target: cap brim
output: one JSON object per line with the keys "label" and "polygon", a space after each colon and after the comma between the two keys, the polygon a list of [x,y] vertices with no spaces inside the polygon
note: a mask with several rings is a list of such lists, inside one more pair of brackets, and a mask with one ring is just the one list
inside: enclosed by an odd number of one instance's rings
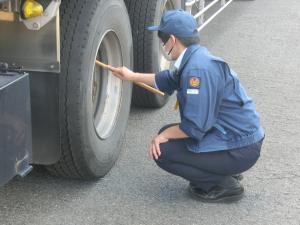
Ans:
{"label": "cap brim", "polygon": [[159,30],[159,26],[151,26],[147,28],[149,31],[158,31]]}

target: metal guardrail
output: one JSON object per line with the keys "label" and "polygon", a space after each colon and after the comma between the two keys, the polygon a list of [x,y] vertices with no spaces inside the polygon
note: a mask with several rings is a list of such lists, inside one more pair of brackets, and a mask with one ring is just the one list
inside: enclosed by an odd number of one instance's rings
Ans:
{"label": "metal guardrail", "polygon": [[[194,7],[196,7],[198,12],[197,11],[195,15],[193,15],[195,19],[197,19],[199,26],[198,31],[200,31],[206,26],[218,15],[231,3],[234,1],[232,0],[214,0],[209,2],[206,0],[186,0],[185,3],[185,8],[189,13],[193,14],[195,10],[194,11]],[[212,7],[218,3],[220,3],[220,8],[212,15],[207,19],[204,18],[205,12],[206,12]]]}

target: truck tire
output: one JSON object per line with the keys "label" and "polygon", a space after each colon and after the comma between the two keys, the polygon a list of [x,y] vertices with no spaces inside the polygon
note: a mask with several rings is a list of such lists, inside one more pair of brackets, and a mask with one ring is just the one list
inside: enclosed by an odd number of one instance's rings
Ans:
{"label": "truck tire", "polygon": [[[161,70],[169,68],[170,62],[166,60],[166,57],[160,44],[156,32],[149,32],[146,28],[154,24],[159,24],[164,11],[176,8],[181,8],[182,4],[182,0],[125,0],[125,3],[129,12],[132,29],[134,56],[134,71],[150,73],[155,73]],[[163,97],[153,93],[134,85],[133,92],[133,103],[138,106],[147,107],[159,108],[165,105],[168,100],[168,96]]]}
{"label": "truck tire", "polygon": [[79,0],[63,1],[60,9],[61,15],[61,47],[60,102],[60,124],[61,158],[56,164],[46,167],[54,175],[74,178],[91,179],[102,177],[112,168],[119,155],[123,138],[126,128],[130,109],[132,86],[130,82],[121,81],[106,70],[95,65],[96,58],[103,62],[111,65],[132,67],[132,42],[130,22],[126,7],[122,0],[90,0],[84,1]]}

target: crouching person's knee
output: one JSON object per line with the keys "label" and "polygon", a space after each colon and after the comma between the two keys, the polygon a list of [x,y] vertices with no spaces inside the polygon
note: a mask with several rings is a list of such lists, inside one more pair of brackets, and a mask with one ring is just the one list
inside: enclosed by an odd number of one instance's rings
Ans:
{"label": "crouching person's knee", "polygon": [[154,160],[157,165],[158,166],[163,169],[165,169],[166,168],[168,164],[168,160],[165,159],[161,156],[159,156],[158,159],[154,159]]}
{"label": "crouching person's knee", "polygon": [[168,154],[169,153],[168,148],[168,143],[161,143],[160,146],[161,155],[157,158],[159,159],[154,159],[154,160],[159,167],[164,168],[164,164],[165,165],[169,163]]}

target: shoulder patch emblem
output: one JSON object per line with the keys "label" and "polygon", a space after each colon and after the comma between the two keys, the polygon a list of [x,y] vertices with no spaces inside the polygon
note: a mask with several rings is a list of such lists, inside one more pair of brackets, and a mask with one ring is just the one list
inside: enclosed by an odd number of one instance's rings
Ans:
{"label": "shoulder patch emblem", "polygon": [[200,86],[200,78],[196,77],[191,77],[189,80],[189,86],[195,88]]}

